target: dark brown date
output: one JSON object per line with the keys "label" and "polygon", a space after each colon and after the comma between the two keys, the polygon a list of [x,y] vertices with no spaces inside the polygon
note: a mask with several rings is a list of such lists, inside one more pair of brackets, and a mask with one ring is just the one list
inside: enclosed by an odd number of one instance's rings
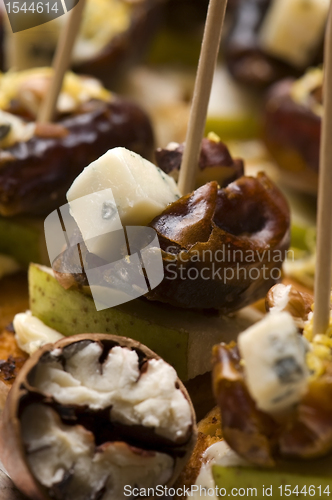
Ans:
{"label": "dark brown date", "polygon": [[221,411],[222,432],[225,439],[234,451],[253,464],[265,467],[273,466],[278,458],[312,459],[324,456],[332,451],[332,365],[330,361],[326,361],[325,372],[320,376],[310,381],[307,392],[296,408],[276,420],[262,411],[258,410],[247,389],[240,357],[236,344],[225,345],[221,344],[214,347],[213,355],[213,384],[215,396]]}
{"label": "dark brown date", "polygon": [[216,400],[221,411],[222,435],[231,448],[235,450],[238,454],[254,464],[265,467],[270,467],[274,465],[274,460],[272,456],[272,442],[273,431],[276,427],[276,423],[269,416],[258,410],[245,385],[243,369],[240,363],[241,359],[236,344],[221,344],[214,347],[213,352],[213,387]]}
{"label": "dark brown date", "polygon": [[317,190],[319,159],[319,151],[321,127],[321,117],[315,113],[307,106],[295,102],[291,94],[291,90],[294,80],[288,79],[275,84],[271,89],[267,97],[264,116],[264,140],[270,152],[279,166],[283,169],[282,180],[293,187],[309,193],[315,194]]}
{"label": "dark brown date", "polygon": [[[198,187],[212,180],[216,180],[220,187],[225,187],[232,182],[244,175],[244,164],[242,159],[233,159],[230,154],[228,149],[224,143],[205,138],[202,140],[201,151],[199,161],[199,167],[196,180],[196,186]],[[177,182],[185,146],[185,144],[179,144],[176,148],[168,149],[159,148],[155,153],[157,164],[164,172],[172,176]]]}
{"label": "dark brown date", "polygon": [[165,276],[161,284],[146,296],[150,299],[168,303],[175,306],[187,308],[214,308],[226,313],[239,309],[264,297],[271,286],[279,279],[277,275],[289,245],[289,232],[290,216],[287,202],[279,190],[267,177],[263,172],[256,177],[242,177],[223,189],[218,189],[218,182],[211,182],[167,207],[163,213],[152,221],[150,226],[156,230],[162,250]]}
{"label": "dark brown date", "polygon": [[65,197],[66,192],[74,180],[85,167],[97,159],[111,148],[121,146],[130,149],[147,158],[151,157],[153,149],[153,134],[150,122],[146,114],[136,105],[114,96],[110,102],[96,101],[91,101],[88,111],[61,118],[57,123],[69,133],[63,134],[57,133],[52,137],[45,133],[34,137],[26,142],[20,142],[5,150],[0,151],[0,215],[5,216],[11,216],[19,214],[46,214],[66,202]]}

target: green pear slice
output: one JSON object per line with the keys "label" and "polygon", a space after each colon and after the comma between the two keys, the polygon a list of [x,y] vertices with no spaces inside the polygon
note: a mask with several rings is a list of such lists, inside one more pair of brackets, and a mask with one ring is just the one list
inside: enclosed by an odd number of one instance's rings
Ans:
{"label": "green pear slice", "polygon": [[212,466],[212,472],[215,484],[221,497],[226,492],[226,496],[231,495],[237,492],[237,496],[243,496],[246,498],[254,497],[258,499],[268,498],[279,499],[283,497],[294,498],[305,498],[306,496],[314,498],[328,498],[332,490],[331,480],[332,462],[332,456],[320,459],[307,461],[284,461],[278,464],[276,468],[272,469],[261,469],[249,467],[226,467],[218,464]]}
{"label": "green pear slice", "polygon": [[245,140],[257,138],[259,136],[261,126],[259,113],[260,103],[259,96],[235,82],[230,76],[228,71],[224,65],[218,63],[215,73],[210,98],[205,133],[207,134],[212,131],[218,135],[222,141],[233,139],[234,140]]}
{"label": "green pear slice", "polygon": [[43,219],[29,217],[11,218],[0,217],[0,253],[12,256],[16,261],[24,267],[28,267],[30,262],[36,262],[44,264],[49,262],[47,255],[44,231]]}
{"label": "green pear slice", "polygon": [[235,339],[239,333],[262,317],[261,313],[252,308],[247,308],[229,317],[214,315],[179,309],[140,298],[119,306],[97,312],[92,298],[83,291],[74,289],[64,290],[56,280],[51,269],[43,266],[31,264],[29,271],[29,281],[30,307],[33,315],[40,319],[48,326],[67,336],[83,333],[108,333],[129,337],[142,343],[158,354],[175,368],[180,378],[185,381],[207,372],[211,370],[211,352],[212,346],[221,341],[228,342]]}
{"label": "green pear slice", "polygon": [[259,134],[259,124],[256,116],[243,114],[239,116],[220,116],[210,115],[207,119],[205,131],[205,135],[211,132],[214,132],[225,141],[236,140],[246,140],[255,139]]}
{"label": "green pear slice", "polygon": [[161,65],[178,64],[183,66],[196,67],[199,55],[201,43],[200,36],[196,36],[191,33],[181,33],[175,30],[164,28],[159,31],[147,56],[147,61],[149,65]]}

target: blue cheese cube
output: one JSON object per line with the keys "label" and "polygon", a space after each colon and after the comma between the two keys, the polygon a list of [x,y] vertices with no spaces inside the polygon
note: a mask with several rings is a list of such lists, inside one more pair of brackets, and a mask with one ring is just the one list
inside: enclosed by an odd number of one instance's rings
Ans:
{"label": "blue cheese cube", "polygon": [[174,180],[150,162],[135,153],[119,146],[111,150],[87,167],[75,180],[67,194],[71,215],[75,220],[81,232],[89,251],[103,258],[109,255],[109,238],[111,233],[120,229],[124,226],[145,226],[164,210],[167,205],[177,200],[181,195]]}
{"label": "blue cheese cube", "polygon": [[329,0],[273,0],[261,28],[259,36],[262,49],[273,56],[277,57],[297,67],[302,68],[309,65],[323,38],[330,2]]}
{"label": "blue cheese cube", "polygon": [[258,323],[254,325],[241,334],[238,339],[238,347],[243,360],[246,383],[250,394],[255,401],[259,409],[268,413],[277,413],[288,409],[300,401],[307,389],[309,373],[306,363],[306,345],[296,326],[290,314],[286,312],[281,312],[268,315]]}

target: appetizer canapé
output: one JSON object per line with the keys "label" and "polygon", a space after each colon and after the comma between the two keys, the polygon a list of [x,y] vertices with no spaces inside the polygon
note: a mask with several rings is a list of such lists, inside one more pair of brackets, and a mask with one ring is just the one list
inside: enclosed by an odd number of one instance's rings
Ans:
{"label": "appetizer canap\u00e9", "polygon": [[278,285],[269,293],[268,302],[270,311],[264,319],[241,334],[237,343],[217,345],[214,350],[213,386],[222,417],[216,416],[215,421],[220,420],[223,442],[213,431],[215,438],[211,447],[200,456],[204,464],[196,483],[203,487],[222,488],[228,492],[233,488],[256,488],[258,498],[264,496],[263,485],[271,487],[267,496],[281,497],[280,491],[286,484],[291,495],[296,496],[296,491],[304,493],[310,488],[311,496],[320,496],[319,492],[329,488],[331,465],[332,438],[330,393],[331,389],[331,327],[323,334],[313,336],[313,314],[309,305],[312,301],[309,295],[298,292],[291,286]]}
{"label": "appetizer canap\u00e9", "polygon": [[292,498],[297,496],[297,490],[315,496],[320,496],[320,491],[328,494],[331,463],[331,426],[329,396],[329,388],[331,353],[330,327],[325,335],[313,335],[312,295],[297,290],[294,286],[278,284],[271,289],[266,299],[268,314],[263,320],[239,335],[237,343],[215,345],[214,356],[213,386],[219,407],[214,409],[198,424],[198,441],[191,459],[178,481],[177,486],[193,487],[193,498],[209,497],[215,499],[235,491],[242,495],[249,491],[258,498],[268,497],[277,498],[288,493]]}
{"label": "appetizer canap\u00e9", "polygon": [[[104,199],[101,195],[94,202],[96,217],[93,228],[84,212],[83,206],[76,204],[75,200],[101,189],[112,189],[121,220],[124,225],[148,225],[156,231],[162,251],[165,277],[161,284],[145,296],[150,299],[189,309],[214,309],[227,313],[237,310],[263,297],[275,281],[289,245],[289,210],[286,200],[274,184],[262,173],[256,178],[242,176],[222,189],[215,180],[206,184],[191,194],[181,198],[174,182],[169,176],[158,171],[154,165],[118,148],[111,151],[87,168],[75,181],[67,194],[71,212],[86,243],[81,250],[84,268],[89,269],[88,261],[96,256],[106,261],[110,246],[108,234],[95,247],[93,237],[106,231],[105,220],[97,220],[99,212],[101,217]],[[67,274],[72,273],[72,285],[85,285],[89,284],[83,273],[76,273],[76,261],[70,270],[70,249],[52,263],[54,271],[64,274],[64,280],[59,276],[60,283],[67,287]],[[115,218],[111,217],[108,224],[109,231],[114,230]],[[111,284],[113,277],[109,276],[102,279]],[[240,173],[235,170],[232,175],[238,177]],[[128,187],[135,182],[135,190]],[[114,287],[118,286],[114,275]],[[100,232],[95,230],[100,225]],[[257,204],[261,207],[258,213]],[[276,270],[273,276],[272,268]]]}
{"label": "appetizer canap\u00e9", "polygon": [[1,76],[0,83],[1,134],[0,214],[4,216],[10,216],[25,213],[45,214],[64,200],[66,191],[74,179],[91,160],[97,158],[113,144],[117,146],[126,145],[146,157],[150,155],[153,142],[153,138],[149,120],[140,108],[111,94],[96,80],[86,77],[78,77],[71,73],[67,74],[59,101],[55,122],[51,124],[40,124],[35,121],[40,104],[47,91],[52,73],[51,69],[40,69],[19,73],[8,73]]}

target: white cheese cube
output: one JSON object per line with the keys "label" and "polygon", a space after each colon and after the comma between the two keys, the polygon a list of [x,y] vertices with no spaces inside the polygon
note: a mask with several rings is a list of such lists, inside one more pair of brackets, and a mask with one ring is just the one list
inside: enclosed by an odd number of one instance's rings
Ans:
{"label": "white cheese cube", "polygon": [[309,65],[314,54],[322,40],[327,19],[330,1],[328,0],[273,0],[260,30],[259,38],[261,46],[264,51],[293,65],[302,68]]}
{"label": "white cheese cube", "polygon": [[268,315],[258,323],[254,325],[241,334],[238,339],[238,345],[241,356],[244,362],[245,379],[250,394],[255,401],[259,409],[269,413],[276,413],[287,409],[298,402],[306,392],[309,374],[306,364],[306,349],[304,341],[297,328],[290,314],[286,312],[281,312]]}
{"label": "white cheese cube", "polygon": [[[119,229],[123,226],[146,225],[165,209],[167,205],[175,201],[181,196],[174,180],[154,165],[137,154],[121,147],[110,150],[100,158],[86,167],[73,183],[67,194],[71,214],[78,225],[89,250],[103,258],[107,252],[107,234]],[[105,238],[99,238],[89,243],[89,239],[105,234]]]}

